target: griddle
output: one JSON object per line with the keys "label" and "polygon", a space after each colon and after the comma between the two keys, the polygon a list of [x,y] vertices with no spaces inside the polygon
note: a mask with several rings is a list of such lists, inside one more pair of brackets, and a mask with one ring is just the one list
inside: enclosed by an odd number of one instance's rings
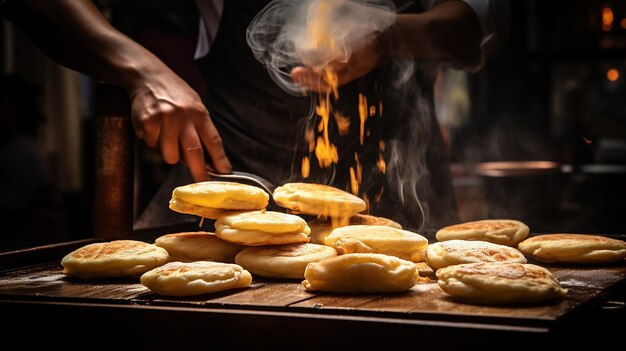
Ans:
{"label": "griddle", "polygon": [[[44,340],[64,345],[76,335],[95,338],[102,344],[148,346],[158,349],[176,347],[211,349],[215,346],[225,349],[257,348],[318,349],[322,347],[338,346],[369,348],[410,343],[420,347],[431,345],[441,349],[456,349],[470,347],[490,348],[505,345],[530,346],[549,341],[571,342],[575,347],[579,332],[601,341],[608,334],[615,333],[620,320],[625,320],[626,262],[602,265],[542,265],[550,270],[569,291],[566,298],[533,304],[502,306],[487,306],[470,304],[451,297],[440,289],[434,279],[418,284],[408,292],[395,294],[334,294],[305,291],[299,280],[264,279],[255,276],[251,287],[192,297],[164,297],[152,293],[135,279],[114,279],[95,281],[85,281],[65,276],[59,261],[64,255],[79,247],[99,239],[87,239],[0,254],[0,303],[3,313],[11,322],[6,334],[8,338],[27,329],[34,337],[31,342]],[[137,233],[136,239],[150,242],[157,234]]]}

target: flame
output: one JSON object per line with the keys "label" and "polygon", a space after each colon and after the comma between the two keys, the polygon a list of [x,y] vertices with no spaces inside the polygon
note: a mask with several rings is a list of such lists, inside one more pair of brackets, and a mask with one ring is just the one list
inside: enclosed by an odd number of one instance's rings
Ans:
{"label": "flame", "polygon": [[302,160],[301,172],[303,177],[306,178],[308,178],[310,174],[310,161],[308,157],[306,155]]}
{"label": "flame", "polygon": [[386,164],[383,155],[385,148],[385,144],[383,140],[379,140],[379,156],[377,162],[377,167],[380,172],[384,174],[385,174],[386,170]]}
{"label": "flame", "polygon": [[351,190],[354,195],[358,195],[359,188],[361,183],[362,183],[362,166],[359,159],[358,155],[355,151],[355,167],[350,167],[350,180]]}
{"label": "flame", "polygon": [[[328,67],[314,67],[315,70],[320,70],[322,79],[327,83],[330,88],[325,94],[320,94],[319,102],[315,109],[316,113],[321,119],[317,127],[318,131],[321,135],[316,139],[312,136],[307,135],[306,137],[309,144],[309,153],[314,149],[320,167],[328,168],[334,163],[338,163],[338,155],[336,146],[332,144],[329,138],[329,122],[330,116],[333,112],[331,107],[330,94],[332,92],[334,98],[338,100],[338,77],[335,71]],[[310,24],[308,28],[309,48],[312,52],[334,52],[336,48],[337,44],[333,35],[328,32],[328,28],[332,28],[328,22],[334,9],[335,4],[329,0],[322,0],[315,3],[316,6],[309,11],[309,22]]]}
{"label": "flame", "polygon": [[377,167],[380,172],[384,174],[386,171],[386,164],[382,155],[383,154],[379,154],[379,156],[377,162]]}
{"label": "flame", "polygon": [[338,87],[338,77],[335,71],[331,69],[324,69],[324,78],[325,82],[329,85],[333,93],[334,98],[337,99],[339,98]]}
{"label": "flame", "polygon": [[355,195],[359,194],[358,193],[359,187],[358,181],[356,178],[355,171],[353,167],[350,167],[350,176],[351,192]]}
{"label": "flame", "polygon": [[365,121],[367,118],[368,105],[367,104],[367,99],[363,94],[359,94],[359,100],[358,105],[359,109],[360,127],[360,144],[363,145],[364,143],[364,131]]}
{"label": "flame", "polygon": [[336,146],[328,142],[322,137],[318,137],[315,149],[315,153],[318,160],[320,166],[326,168],[330,167],[334,163],[338,163],[338,154]]}
{"label": "flame", "polygon": [[357,170],[357,179],[359,184],[363,183],[362,182],[362,166],[361,164],[357,153],[355,153],[355,162]]}
{"label": "flame", "polygon": [[348,133],[350,125],[350,118],[346,116],[345,116],[337,111],[335,111],[334,114],[335,120],[337,124],[339,135],[345,135]]}
{"label": "flame", "polygon": [[315,149],[315,135],[313,130],[309,129],[306,130],[305,139],[309,146],[309,152],[313,152]]}
{"label": "flame", "polygon": [[[334,117],[339,135],[343,136],[348,134],[351,122],[350,117],[334,111],[332,103],[339,99],[339,81],[337,72],[325,63],[310,61],[312,69],[321,74],[320,78],[328,87],[326,91],[317,93],[319,97],[315,112],[320,119],[314,129],[307,130],[305,137],[309,147],[309,154],[314,151],[320,167],[327,168],[338,162],[338,149],[331,141],[329,135],[329,126],[330,116]],[[330,0],[320,0],[315,3],[315,7],[309,10],[307,35],[309,42],[305,44],[307,52],[333,52],[340,47],[334,35],[330,32],[333,7],[337,4]],[[364,94],[359,94],[358,99],[359,129],[359,137],[360,145],[364,146],[366,137],[371,137],[372,132],[366,129],[365,123],[368,117],[382,116],[383,110],[383,104],[381,100],[370,106]],[[354,155],[355,161],[354,166],[350,167],[350,188],[353,195],[358,195],[360,186],[363,180],[362,166],[356,151]],[[376,162],[378,170],[383,174],[386,170],[386,165],[383,157],[384,143],[381,139],[379,143],[380,152]],[[303,157],[301,170],[303,177],[307,178],[310,174],[310,157]],[[374,90],[378,90],[377,84]]]}
{"label": "flame", "polygon": [[[317,115],[321,117],[321,121],[318,125],[318,130],[323,136],[318,136],[315,147],[315,153],[320,167],[328,168],[334,163],[338,163],[338,154],[336,146],[330,142],[328,128],[331,110],[332,110],[330,103],[330,92],[320,96],[320,100],[316,110]],[[330,69],[325,69],[326,72],[332,72],[330,73],[326,73],[326,76],[336,76],[336,73]],[[339,80],[335,79],[333,83],[337,84]]]}
{"label": "flame", "polygon": [[334,7],[331,0],[323,0],[316,2],[316,8],[309,11],[311,17],[309,18],[310,24],[308,28],[308,38],[310,38],[310,50],[325,52],[334,52],[336,44],[332,35],[329,35],[327,28],[330,28],[328,21]]}

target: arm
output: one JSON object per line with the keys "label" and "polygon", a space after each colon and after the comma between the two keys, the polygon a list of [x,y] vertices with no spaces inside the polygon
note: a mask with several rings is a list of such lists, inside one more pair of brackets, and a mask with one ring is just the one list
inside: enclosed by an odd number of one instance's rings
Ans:
{"label": "arm", "polygon": [[439,3],[426,12],[418,14],[398,14],[395,22],[383,36],[383,45],[387,46],[385,54],[393,57],[412,58],[424,61],[435,61],[452,64],[462,67],[472,66],[480,63],[481,51],[480,46],[483,33],[479,20],[472,8],[462,1],[444,1]]}
{"label": "arm", "polygon": [[[349,82],[370,72],[386,57],[397,58],[409,58],[425,61],[435,61],[461,69],[470,70],[475,70],[482,65],[484,58],[482,47],[484,32],[479,18],[473,8],[464,1],[452,0],[438,2],[430,9],[422,13],[398,14],[394,24],[374,41],[367,44],[359,51],[354,53],[347,63],[336,63],[332,65],[338,75],[340,85]],[[301,67],[296,67],[292,72],[292,78],[297,82],[317,91],[325,91],[328,87],[320,76],[311,70]]]}
{"label": "arm", "polygon": [[224,151],[221,139],[209,116],[208,112],[197,93],[153,54],[114,28],[90,0],[9,0],[2,7],[3,13],[30,37],[33,42],[49,56],[62,65],[124,88],[130,93],[133,122],[137,136],[145,141],[148,146],[160,148],[164,160],[172,165],[182,159],[187,163],[194,178],[198,181],[207,179],[203,148],[206,147],[215,168],[220,172],[229,172],[231,167]]}

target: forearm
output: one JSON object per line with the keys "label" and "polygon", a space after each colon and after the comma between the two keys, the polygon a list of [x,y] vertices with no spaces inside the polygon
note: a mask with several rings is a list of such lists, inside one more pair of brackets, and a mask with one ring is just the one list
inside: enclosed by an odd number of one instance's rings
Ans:
{"label": "forearm", "polygon": [[481,42],[483,33],[479,20],[471,7],[460,1],[444,1],[425,12],[417,14],[398,14],[396,21],[384,36],[387,55],[394,57],[401,57],[429,61],[447,62],[457,66],[472,66],[478,64],[481,59]]}
{"label": "forearm", "polygon": [[147,50],[114,28],[90,0],[15,0],[6,2],[2,12],[21,29],[47,55],[64,66],[131,90],[137,85],[142,78],[167,68],[162,62]]}

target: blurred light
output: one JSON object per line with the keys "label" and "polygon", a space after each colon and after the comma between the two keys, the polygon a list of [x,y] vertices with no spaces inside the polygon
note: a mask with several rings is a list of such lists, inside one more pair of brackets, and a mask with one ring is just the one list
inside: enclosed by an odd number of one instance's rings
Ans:
{"label": "blurred light", "polygon": [[593,141],[591,139],[587,138],[584,136],[582,137],[585,144],[592,144]]}
{"label": "blurred light", "polygon": [[608,80],[612,82],[614,82],[619,79],[620,74],[618,70],[616,68],[612,68],[608,70],[606,75]]}
{"label": "blurred light", "polygon": [[626,29],[626,18],[623,18],[620,22],[620,26],[624,29]]}
{"label": "blurred light", "polygon": [[610,31],[612,28],[614,17],[612,9],[608,7],[606,7],[602,9],[602,27],[603,31]]}

